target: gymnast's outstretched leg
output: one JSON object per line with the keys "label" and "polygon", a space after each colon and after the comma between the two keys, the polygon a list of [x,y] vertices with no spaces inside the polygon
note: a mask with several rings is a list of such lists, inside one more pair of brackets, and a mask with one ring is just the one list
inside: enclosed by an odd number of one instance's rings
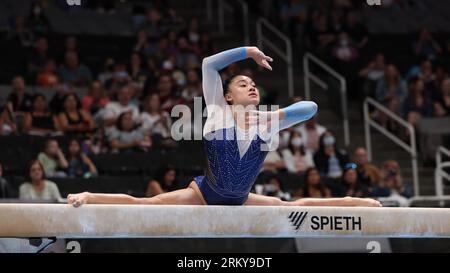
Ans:
{"label": "gymnast's outstretched leg", "polygon": [[183,189],[161,194],[150,198],[138,198],[123,194],[101,194],[85,192],[77,194],[69,194],[67,198],[68,203],[76,207],[80,206],[83,204],[134,204],[157,205],[207,205],[204,200],[196,183],[193,180],[187,188]]}
{"label": "gymnast's outstretched leg", "polygon": [[353,198],[349,197],[339,198],[308,198],[300,199],[293,201],[284,201],[279,199],[279,198],[261,195],[250,193],[248,198],[244,205],[249,206],[353,206],[376,207],[381,207],[381,203],[377,200],[365,198]]}

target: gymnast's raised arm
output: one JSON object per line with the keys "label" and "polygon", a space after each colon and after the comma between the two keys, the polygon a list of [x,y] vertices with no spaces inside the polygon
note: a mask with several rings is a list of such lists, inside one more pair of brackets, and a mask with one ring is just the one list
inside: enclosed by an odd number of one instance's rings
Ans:
{"label": "gymnast's raised arm", "polygon": [[221,52],[206,58],[203,60],[202,67],[203,89],[205,101],[208,106],[211,105],[222,106],[227,104],[223,95],[223,87],[221,78],[219,72],[220,70],[233,63],[249,58],[253,59],[257,64],[267,69],[272,70],[272,69],[268,62],[274,61],[263,53],[256,47],[240,47]]}

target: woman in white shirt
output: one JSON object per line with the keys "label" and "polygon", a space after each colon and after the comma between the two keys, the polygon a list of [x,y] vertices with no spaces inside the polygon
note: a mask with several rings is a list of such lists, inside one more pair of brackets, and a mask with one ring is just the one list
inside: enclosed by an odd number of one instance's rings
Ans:
{"label": "woman in white shirt", "polygon": [[19,198],[29,200],[43,200],[56,201],[61,199],[61,196],[57,186],[54,182],[49,181],[45,179],[45,174],[43,166],[41,162],[37,160],[31,162],[29,169],[29,181],[22,184],[19,189]]}
{"label": "woman in white shirt", "polygon": [[147,96],[144,102],[143,106],[144,110],[141,115],[141,120],[142,128],[147,131],[150,131],[151,135],[160,135],[164,139],[170,138],[171,136],[170,132],[172,124],[171,118],[168,113],[160,108],[160,99],[158,94],[154,93]]}
{"label": "woman in white shirt", "polygon": [[296,131],[293,131],[290,136],[287,148],[283,149],[281,152],[282,157],[285,163],[286,169],[291,173],[302,173],[306,171],[309,167],[314,167],[314,163],[313,158],[311,153],[305,149],[304,145],[304,141],[300,133]]}

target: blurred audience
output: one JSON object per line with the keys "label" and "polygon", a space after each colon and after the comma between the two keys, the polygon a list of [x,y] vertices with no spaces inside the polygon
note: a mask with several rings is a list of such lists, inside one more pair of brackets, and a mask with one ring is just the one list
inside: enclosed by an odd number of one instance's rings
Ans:
{"label": "blurred audience", "polygon": [[81,109],[81,104],[76,94],[75,93],[71,93],[66,95],[64,99],[62,100],[63,104],[63,110],[58,116],[61,129],[64,133],[74,135],[83,135],[91,131],[96,127],[90,114],[90,113]]}
{"label": "blurred audience", "polygon": [[45,142],[44,151],[38,154],[37,158],[42,165],[46,176],[51,177],[67,177],[66,171],[68,167],[68,163],[62,151],[59,146],[58,141],[54,139],[49,139]]}
{"label": "blurred audience", "polygon": [[111,149],[116,152],[127,153],[148,151],[152,145],[152,141],[150,136],[145,131],[142,127],[137,127],[135,122],[133,121],[132,112],[125,112],[120,114],[116,122],[116,125],[111,131],[108,135]]}
{"label": "blurred audience", "polygon": [[168,192],[179,189],[178,182],[176,178],[176,169],[172,166],[164,166],[157,171],[155,178],[151,180],[148,184],[146,192],[146,197],[151,197],[156,196],[163,193]]}
{"label": "blurred audience", "polygon": [[3,166],[0,162],[0,199],[9,198],[13,197],[12,196],[12,191],[11,186],[5,178],[4,179],[3,172]]}
{"label": "blurred audience", "polygon": [[314,162],[317,169],[323,177],[328,178],[334,180],[338,180],[342,175],[344,168],[345,164],[349,162],[347,155],[342,151],[338,149],[335,136],[329,131],[326,131],[320,138],[320,146],[318,151],[314,155]]}
{"label": "blurred audience", "polygon": [[320,174],[318,170],[314,167],[313,167],[306,170],[304,174],[304,186],[299,189],[294,193],[294,197],[307,198],[328,198],[332,197],[330,189],[326,187],[324,183],[322,182]]}
{"label": "blurred audience", "polygon": [[53,115],[49,110],[46,101],[45,97],[41,94],[37,94],[33,96],[32,105],[30,112],[25,114],[24,121],[24,131],[29,134],[38,135],[46,135],[60,131],[61,131],[60,123],[57,116]]}
{"label": "blurred audience", "polygon": [[370,162],[369,161],[366,149],[362,147],[355,148],[353,155],[353,161],[356,163],[357,167],[358,178],[360,179],[362,184],[370,190],[374,186],[379,183],[381,175],[380,173],[380,169],[375,165]]}
{"label": "blurred audience", "polygon": [[337,196],[346,196],[362,198],[367,196],[368,194],[367,188],[363,185],[357,171],[357,165],[354,163],[347,163],[344,169],[341,180],[340,187],[340,194]]}
{"label": "blurred audience", "polygon": [[303,123],[296,127],[294,127],[295,130],[299,132],[302,137],[304,144],[305,149],[310,153],[314,153],[319,149],[320,143],[319,141],[321,137],[327,130],[325,127],[317,123],[317,117],[314,117],[309,120]]}
{"label": "blurred audience", "polygon": [[36,200],[57,201],[61,199],[61,195],[57,186],[53,181],[46,180],[46,174],[43,166],[41,162],[37,160],[33,160],[30,164],[28,170],[28,175],[27,182],[22,183],[19,189],[19,198],[27,200]]}
{"label": "blurred audience", "polygon": [[407,205],[407,199],[412,197],[413,195],[412,189],[404,184],[402,176],[400,167],[397,161],[393,160],[388,160],[383,163],[381,169],[381,180],[379,185],[373,189],[372,195],[378,197],[388,197],[397,201],[402,205]]}
{"label": "blurred audience", "polygon": [[76,139],[69,140],[69,145],[67,151],[67,160],[68,164],[67,171],[68,177],[78,177],[89,178],[94,177],[98,175],[97,169],[90,158],[84,153],[83,153],[80,141]]}
{"label": "blurred audience", "polygon": [[309,168],[314,166],[313,156],[312,156],[311,152],[305,149],[305,144],[301,134],[294,130],[290,135],[290,137],[287,148],[286,148],[281,151],[281,154],[287,170],[291,173],[296,173],[301,174]]}

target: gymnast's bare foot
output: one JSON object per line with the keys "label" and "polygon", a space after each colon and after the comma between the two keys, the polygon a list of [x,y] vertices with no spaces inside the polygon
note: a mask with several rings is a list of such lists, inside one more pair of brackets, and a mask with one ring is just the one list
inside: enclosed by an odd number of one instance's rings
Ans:
{"label": "gymnast's bare foot", "polygon": [[82,205],[87,203],[89,195],[89,193],[87,192],[82,192],[84,193],[74,194],[69,194],[67,198],[69,204],[73,205],[74,207],[78,207]]}

